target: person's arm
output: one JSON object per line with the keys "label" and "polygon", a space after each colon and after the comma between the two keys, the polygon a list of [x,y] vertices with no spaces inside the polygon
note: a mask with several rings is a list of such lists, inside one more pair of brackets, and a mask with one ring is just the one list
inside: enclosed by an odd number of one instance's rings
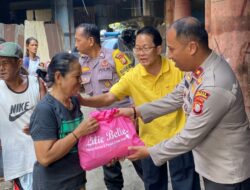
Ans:
{"label": "person's arm", "polygon": [[35,145],[36,154],[38,162],[42,165],[46,167],[50,165],[52,163],[58,160],[67,154],[71,149],[77,142],[79,137],[92,133],[97,130],[99,125],[98,124],[96,120],[92,118],[91,118],[82,122],[74,131],[63,138],[58,140],[53,140],[35,141],[34,145]]}
{"label": "person's arm", "polygon": [[211,131],[216,129],[217,124],[221,121],[230,108],[231,104],[235,101],[235,96],[229,92],[219,88],[212,88],[210,89],[206,89],[206,91],[210,96],[206,99],[195,99],[193,103],[193,108],[182,131],[170,140],[167,140],[148,149],[150,155],[157,166],[164,164],[166,161],[191,150],[201,143],[205,139],[212,138],[210,135]]}
{"label": "person's arm", "polygon": [[65,156],[77,142],[78,138],[85,135],[92,133],[98,129],[99,125],[95,119],[91,118],[85,120],[81,122],[77,128],[71,133],[70,133],[62,139],[58,139],[57,135],[58,131],[57,127],[58,125],[56,117],[52,110],[45,106],[41,107],[41,106],[35,110],[31,118],[30,129],[30,133],[34,142],[35,150],[37,159],[40,164],[46,167]]}
{"label": "person's arm", "polygon": [[[133,161],[144,158],[150,155],[155,165],[159,166],[165,163],[169,160],[177,156],[187,152],[194,148],[206,138],[209,138],[209,134],[216,126],[224,116],[226,114],[235,98],[232,94],[227,92],[224,90],[218,88],[216,89],[211,89],[206,92],[210,94],[207,99],[203,99],[203,103],[199,100],[200,101],[195,100],[193,104],[193,109],[182,131],[178,134],[172,138],[164,141],[154,146],[149,148],[145,147],[129,147],[129,150],[135,152],[127,158]],[[196,107],[196,104],[200,106],[202,107]],[[220,101],[217,100],[220,99]]]}
{"label": "person's arm", "polygon": [[95,108],[108,106],[112,104],[117,101],[119,100],[115,97],[115,95],[109,92],[107,93],[90,97],[82,97],[79,93],[78,95],[78,99],[80,103],[80,105],[84,106],[93,107]]}
{"label": "person's arm", "polygon": [[185,79],[183,79],[179,85],[170,93],[168,94],[164,97],[159,100],[153,101],[154,102],[144,104],[140,106],[136,109],[138,113],[144,122],[144,123],[148,123],[152,121],[152,120],[161,116],[175,111],[178,109],[182,108],[182,106],[184,102],[183,98],[184,90]]}
{"label": "person's arm", "polygon": [[174,91],[160,99],[152,102],[146,103],[133,109],[134,108],[120,108],[119,111],[119,115],[124,115],[132,118],[137,117],[141,117],[144,122],[146,123],[150,122],[154,119],[171,112],[176,111],[176,110],[181,108],[183,104],[184,82],[185,78],[183,80],[174,90]]}
{"label": "person's arm", "polygon": [[46,95],[47,91],[47,89],[45,83],[42,79],[39,78],[39,85],[40,99],[41,99]]}

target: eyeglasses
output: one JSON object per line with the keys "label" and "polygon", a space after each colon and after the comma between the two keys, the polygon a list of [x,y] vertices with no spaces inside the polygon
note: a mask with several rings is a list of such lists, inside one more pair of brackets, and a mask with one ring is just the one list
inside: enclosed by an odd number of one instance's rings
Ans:
{"label": "eyeglasses", "polygon": [[156,46],[152,46],[154,47],[143,47],[141,48],[137,47],[133,48],[133,52],[137,54],[138,53],[141,51],[144,53],[150,53],[150,51],[154,48],[156,48]]}

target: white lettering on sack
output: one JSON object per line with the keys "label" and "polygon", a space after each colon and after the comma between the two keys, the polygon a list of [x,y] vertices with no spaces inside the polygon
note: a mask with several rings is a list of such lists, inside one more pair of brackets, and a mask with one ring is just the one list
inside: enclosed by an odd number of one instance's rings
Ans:
{"label": "white lettering on sack", "polygon": [[125,141],[131,138],[129,134],[129,131],[125,129],[119,128],[114,129],[116,130],[110,130],[106,132],[106,140],[105,138],[101,136],[95,135],[89,137],[87,142],[86,147],[89,150],[96,150],[102,148],[109,147],[121,142]]}
{"label": "white lettering on sack", "polygon": [[115,128],[117,129],[115,131],[111,130],[110,130],[106,133],[107,141],[109,141],[120,137],[121,136],[127,136],[129,138],[128,130],[119,128]]}
{"label": "white lettering on sack", "polygon": [[114,146],[119,143],[128,140],[128,138],[126,135],[125,137],[120,139],[116,139],[116,140],[109,143],[104,144],[97,146],[91,147],[87,147],[86,150],[87,152],[96,151],[104,148],[108,148]]}
{"label": "white lettering on sack", "polygon": [[87,147],[91,147],[91,146],[100,144],[104,143],[104,141],[103,137],[99,136],[90,136],[90,138],[88,140]]}

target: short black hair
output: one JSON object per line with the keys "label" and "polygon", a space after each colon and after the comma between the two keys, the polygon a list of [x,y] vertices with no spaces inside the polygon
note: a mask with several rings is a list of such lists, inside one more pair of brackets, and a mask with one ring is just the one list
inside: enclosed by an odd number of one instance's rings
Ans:
{"label": "short black hair", "polygon": [[54,83],[55,81],[55,74],[58,70],[60,72],[63,77],[69,72],[71,68],[71,64],[76,61],[78,61],[78,57],[74,55],[67,52],[60,52],[62,53],[58,53],[54,56],[53,57],[48,67],[48,72],[47,70],[48,77],[48,81],[50,84],[50,85]]}
{"label": "short black hair", "polygon": [[191,41],[195,41],[207,48],[208,46],[208,35],[203,24],[197,19],[193,17],[184,17],[175,21],[170,27],[170,28],[174,28],[176,32],[176,35],[177,39],[181,39]]}
{"label": "short black hair", "polygon": [[146,26],[142,28],[137,31],[136,36],[136,37],[141,34],[149,35],[152,36],[153,40],[153,44],[154,42],[155,46],[159,46],[162,45],[162,38],[158,30],[155,28],[151,26]]}
{"label": "short black hair", "polygon": [[89,37],[93,37],[95,41],[98,45],[101,45],[100,35],[100,31],[98,27],[94,24],[88,23],[83,23],[79,25],[78,25],[76,29],[81,28],[83,29],[83,35],[87,35]]}

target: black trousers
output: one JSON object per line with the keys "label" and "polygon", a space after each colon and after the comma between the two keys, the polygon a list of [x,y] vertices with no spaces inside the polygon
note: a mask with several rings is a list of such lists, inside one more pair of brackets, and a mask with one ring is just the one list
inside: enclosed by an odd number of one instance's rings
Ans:
{"label": "black trousers", "polygon": [[242,182],[234,184],[221,184],[213,182],[203,177],[204,182],[205,190],[250,190],[250,178],[249,178],[246,180]]}
{"label": "black trousers", "polygon": [[[104,181],[106,186],[108,190],[122,190],[124,181],[121,169],[121,165],[119,161],[114,164],[115,165],[109,166],[103,166],[104,176]],[[132,162],[132,163],[136,171],[136,172],[141,179],[142,179],[142,169],[140,160]]]}
{"label": "black trousers", "polygon": [[121,170],[121,165],[119,161],[114,164],[115,165],[109,166],[103,166],[104,176],[104,181],[106,186],[108,190],[121,190],[123,187],[123,182],[124,182]]}

